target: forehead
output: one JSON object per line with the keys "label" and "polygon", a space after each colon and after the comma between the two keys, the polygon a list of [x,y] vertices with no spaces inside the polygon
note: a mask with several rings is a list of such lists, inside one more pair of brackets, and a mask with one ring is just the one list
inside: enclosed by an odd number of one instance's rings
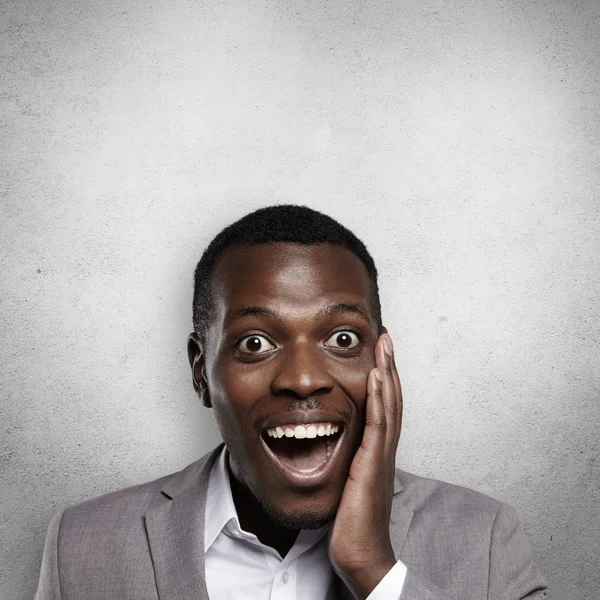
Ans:
{"label": "forehead", "polygon": [[217,312],[232,309],[249,304],[280,308],[284,307],[315,311],[332,301],[359,303],[370,315],[372,289],[366,266],[356,255],[346,248],[330,244],[321,244],[308,246],[288,243],[270,243],[230,249],[218,261],[213,274],[213,282]]}

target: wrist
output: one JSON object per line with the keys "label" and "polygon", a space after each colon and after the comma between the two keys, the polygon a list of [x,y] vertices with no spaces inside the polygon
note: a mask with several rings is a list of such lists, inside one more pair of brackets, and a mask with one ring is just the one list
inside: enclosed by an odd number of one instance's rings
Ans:
{"label": "wrist", "polygon": [[365,561],[351,567],[335,569],[340,578],[358,600],[365,600],[389,572],[396,564],[395,556],[392,554],[374,561]]}

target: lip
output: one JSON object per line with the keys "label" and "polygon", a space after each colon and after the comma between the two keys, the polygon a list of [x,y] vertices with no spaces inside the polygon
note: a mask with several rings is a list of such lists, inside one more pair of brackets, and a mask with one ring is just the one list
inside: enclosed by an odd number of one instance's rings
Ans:
{"label": "lip", "polygon": [[[342,427],[340,435],[331,454],[320,467],[309,473],[302,473],[281,462],[275,454],[270,449],[262,435],[260,435],[261,444],[265,453],[276,467],[282,477],[290,484],[294,487],[304,488],[319,487],[324,486],[331,477],[338,459],[346,440],[347,432],[346,428]],[[315,422],[306,419],[306,423]],[[315,416],[311,413],[311,419]],[[297,423],[302,424],[299,420]],[[288,414],[285,418],[289,418]]]}

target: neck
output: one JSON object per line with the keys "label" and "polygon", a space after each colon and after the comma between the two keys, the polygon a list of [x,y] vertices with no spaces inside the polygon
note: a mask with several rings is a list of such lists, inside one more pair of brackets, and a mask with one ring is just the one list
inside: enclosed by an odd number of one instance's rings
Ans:
{"label": "neck", "polygon": [[292,530],[281,527],[269,516],[247,486],[241,482],[232,474],[231,469],[228,469],[233,500],[242,530],[255,534],[262,544],[272,547],[284,558],[295,542],[300,530]]}

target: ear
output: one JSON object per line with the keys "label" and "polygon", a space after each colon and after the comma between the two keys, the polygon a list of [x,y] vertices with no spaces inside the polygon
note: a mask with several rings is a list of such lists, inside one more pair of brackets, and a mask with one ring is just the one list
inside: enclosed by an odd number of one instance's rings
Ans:
{"label": "ear", "polygon": [[188,357],[192,372],[192,381],[194,389],[198,395],[203,405],[208,408],[212,407],[206,375],[205,354],[202,348],[202,344],[197,333],[194,332],[189,335],[187,347]]}

